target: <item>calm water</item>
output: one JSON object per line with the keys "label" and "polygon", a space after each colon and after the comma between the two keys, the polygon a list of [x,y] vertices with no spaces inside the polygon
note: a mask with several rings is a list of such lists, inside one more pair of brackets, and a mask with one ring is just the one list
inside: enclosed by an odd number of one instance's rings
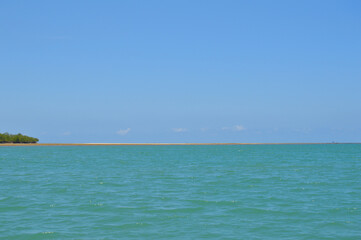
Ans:
{"label": "calm water", "polygon": [[26,147],[0,147],[0,239],[224,239],[361,239],[361,144],[336,144],[332,145],[271,145],[249,146],[60,146]]}

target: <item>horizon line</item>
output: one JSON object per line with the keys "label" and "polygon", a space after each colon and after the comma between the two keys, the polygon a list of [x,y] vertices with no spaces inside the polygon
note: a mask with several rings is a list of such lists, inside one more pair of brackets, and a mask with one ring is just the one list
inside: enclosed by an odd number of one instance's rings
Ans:
{"label": "horizon line", "polygon": [[171,145],[304,145],[311,144],[309,145],[316,144],[361,144],[361,143],[357,142],[301,142],[299,143],[295,142],[293,143],[0,143],[0,146],[127,146],[138,145],[140,146],[145,145],[143,146],[150,145],[148,146],[157,145],[164,145],[162,146]]}

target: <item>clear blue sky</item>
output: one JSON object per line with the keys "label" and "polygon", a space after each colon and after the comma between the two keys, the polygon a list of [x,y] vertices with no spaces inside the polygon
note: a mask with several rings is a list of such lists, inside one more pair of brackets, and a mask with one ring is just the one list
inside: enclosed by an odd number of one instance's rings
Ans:
{"label": "clear blue sky", "polygon": [[40,138],[40,142],[332,142],[361,142],[361,1],[213,1],[207,0],[195,1],[23,1],[8,0],[0,2],[0,132],[23,133]]}

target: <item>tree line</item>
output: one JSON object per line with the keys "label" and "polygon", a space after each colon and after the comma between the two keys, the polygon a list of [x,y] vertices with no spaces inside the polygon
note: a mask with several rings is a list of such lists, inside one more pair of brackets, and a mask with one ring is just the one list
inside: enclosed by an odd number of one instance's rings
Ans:
{"label": "tree line", "polygon": [[35,138],[20,134],[21,133],[14,135],[16,134],[3,133],[2,135],[0,132],[0,143],[36,143],[40,140],[36,138]]}

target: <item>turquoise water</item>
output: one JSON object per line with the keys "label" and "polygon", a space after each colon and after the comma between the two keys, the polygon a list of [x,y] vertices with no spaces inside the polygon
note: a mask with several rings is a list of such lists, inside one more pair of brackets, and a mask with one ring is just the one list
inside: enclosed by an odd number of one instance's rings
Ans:
{"label": "turquoise water", "polygon": [[0,147],[0,239],[361,239],[361,144],[334,144],[330,145],[252,145],[230,146],[49,146],[27,147]]}

